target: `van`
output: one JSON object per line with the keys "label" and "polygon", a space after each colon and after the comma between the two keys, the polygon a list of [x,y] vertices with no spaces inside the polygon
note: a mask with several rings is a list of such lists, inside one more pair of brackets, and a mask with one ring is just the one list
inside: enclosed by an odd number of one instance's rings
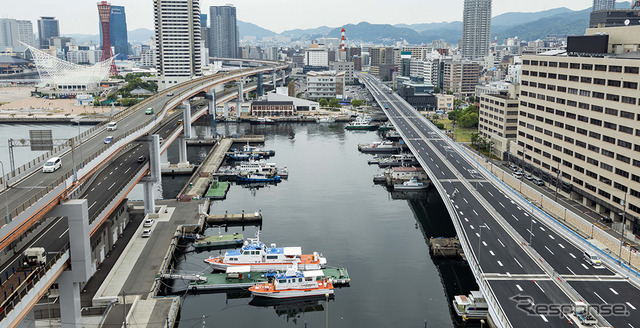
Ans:
{"label": "van", "polygon": [[535,184],[539,186],[544,186],[544,184],[543,180],[538,177],[534,177],[532,181]]}
{"label": "van", "polygon": [[513,176],[517,179],[521,179],[522,177],[522,173],[519,171],[517,171],[513,173]]}
{"label": "van", "polygon": [[584,258],[586,262],[593,266],[601,266],[602,264],[601,260],[600,259],[597,255],[593,254],[589,251],[585,251],[584,254]]}
{"label": "van", "polygon": [[115,122],[109,122],[106,127],[106,130],[109,131],[113,131],[117,129],[117,123]]}
{"label": "van", "polygon": [[43,167],[43,171],[44,173],[48,173],[53,172],[61,168],[61,158],[59,157],[53,157],[48,160],[45,163]]}

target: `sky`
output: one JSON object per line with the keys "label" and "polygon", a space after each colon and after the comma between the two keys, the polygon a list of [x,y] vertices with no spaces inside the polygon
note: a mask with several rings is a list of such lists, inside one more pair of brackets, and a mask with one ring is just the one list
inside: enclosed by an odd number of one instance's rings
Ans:
{"label": "sky", "polygon": [[[319,1],[309,0],[225,0],[221,1],[201,0],[201,13],[208,13],[209,6],[231,4],[236,6],[238,19],[246,22],[250,22],[278,33],[286,30],[300,28],[313,28],[325,25],[335,27],[351,23],[356,24],[363,21],[379,24],[424,23],[462,20],[463,0],[444,1],[438,0],[326,0]],[[55,16],[60,22],[61,34],[98,34],[98,26],[97,1],[85,0],[39,0],[13,1],[3,0],[0,18],[10,18],[31,20],[34,24],[34,33],[38,33],[36,22],[40,16]],[[592,0],[493,0],[493,16],[508,12],[535,12],[564,6],[573,10],[581,10],[592,6]],[[111,4],[125,6],[128,30],[143,28],[153,29],[153,0],[114,0]]]}

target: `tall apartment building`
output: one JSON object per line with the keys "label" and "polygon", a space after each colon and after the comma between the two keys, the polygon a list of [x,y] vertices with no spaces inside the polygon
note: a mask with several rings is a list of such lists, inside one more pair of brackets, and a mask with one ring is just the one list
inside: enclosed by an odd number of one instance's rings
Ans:
{"label": "tall apartment building", "polygon": [[615,9],[615,0],[594,0],[593,3],[593,11],[604,10],[608,10]]}
{"label": "tall apartment building", "polygon": [[187,80],[193,77],[202,75],[201,64],[201,47],[200,43],[201,37],[199,0],[154,0],[156,70],[161,74],[158,85],[161,90]]}
{"label": "tall apartment building", "polygon": [[[391,80],[392,72],[395,71],[396,67],[394,64],[395,55],[394,48],[390,47],[373,47],[369,49],[370,61],[370,73],[373,75],[378,77],[384,81]],[[398,56],[399,58],[399,51]]]}
{"label": "tall apartment building", "polygon": [[59,28],[59,22],[53,17],[41,17],[38,21],[38,34],[40,49],[44,49],[49,47],[49,39],[52,37],[56,37],[60,35]]}
{"label": "tall apartment building", "polygon": [[31,21],[25,20],[18,20],[14,19],[0,18],[0,51],[3,51],[7,48],[11,48],[15,51],[19,50],[21,51],[26,48],[19,42],[23,42],[31,46],[35,46],[35,41],[33,31],[33,27]]}
{"label": "tall apartment building", "polygon": [[491,21],[491,0],[465,0],[463,12],[463,28],[461,49],[463,58],[468,59],[484,58],[489,52],[490,39]]}
{"label": "tall apartment building", "polygon": [[479,64],[466,61],[447,61],[443,63],[442,71],[443,91],[450,91],[457,97],[467,97],[475,95],[475,90],[478,83],[482,68]]}
{"label": "tall apartment building", "polygon": [[[639,96],[640,76],[640,56],[638,52],[640,41],[640,26],[618,27],[587,29],[587,36],[577,40],[576,47],[571,37],[567,47],[569,54],[579,52],[581,56],[553,55],[537,55],[523,56],[522,74],[517,145],[512,146],[511,153],[524,158],[525,164],[539,170],[544,178],[553,182],[556,176],[561,176],[560,188],[563,192],[599,213],[617,220],[625,208],[627,219],[640,215],[640,128],[637,123],[640,118]],[[632,218],[634,233],[640,235],[640,225],[635,224],[636,219]],[[580,44],[600,48],[595,50],[581,49]],[[621,204],[626,197],[624,209]],[[594,35],[601,32],[607,35]]]}
{"label": "tall apartment building", "polygon": [[[112,48],[114,48],[113,55],[116,55],[116,60],[127,60],[129,53],[129,47],[127,29],[125,7],[123,6],[119,6],[111,5],[111,9],[109,21],[109,34]],[[100,40],[102,40],[102,28],[101,24],[99,30],[100,36]]]}
{"label": "tall apartment building", "polygon": [[329,100],[334,98],[343,99],[345,98],[345,76],[344,72],[329,71],[319,72],[311,71],[306,74],[307,84],[307,91],[306,98],[316,100],[323,98]]}
{"label": "tall apartment building", "polygon": [[339,72],[344,72],[344,78],[346,83],[353,83],[354,81],[354,62],[340,61],[336,62],[332,62],[331,65],[331,70],[333,70]]}
{"label": "tall apartment building", "polygon": [[227,5],[223,6],[210,6],[210,31],[209,52],[211,57],[232,58],[236,58],[240,57],[238,52],[239,44],[239,32],[236,17],[236,8],[232,5]]}
{"label": "tall apartment building", "polygon": [[435,86],[437,85],[439,66],[439,60],[435,59],[429,60],[414,60],[412,59],[410,63],[410,76],[415,77],[419,77],[423,78],[425,82],[429,82]]}
{"label": "tall apartment building", "polygon": [[[493,143],[491,148],[493,154],[504,160],[508,159],[509,148],[510,142],[515,140],[517,136],[518,118],[518,96],[519,88],[515,85],[508,83],[504,83],[500,85],[492,85],[477,88],[477,98],[479,105],[479,122],[478,135]],[[481,91],[478,89],[486,89]]]}

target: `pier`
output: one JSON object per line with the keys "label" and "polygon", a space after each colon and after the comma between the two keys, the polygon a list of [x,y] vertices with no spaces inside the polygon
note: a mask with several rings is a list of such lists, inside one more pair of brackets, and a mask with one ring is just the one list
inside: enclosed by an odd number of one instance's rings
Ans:
{"label": "pier", "polygon": [[206,223],[210,225],[246,225],[244,224],[261,225],[262,223],[262,215],[260,211],[258,211],[251,213],[245,214],[244,209],[241,214],[228,214],[208,215],[205,219]]}
{"label": "pier", "polygon": [[187,201],[198,198],[203,197],[213,179],[212,174],[217,171],[225,157],[233,142],[231,138],[224,138],[215,146],[202,163],[179,194],[178,198],[182,201]]}

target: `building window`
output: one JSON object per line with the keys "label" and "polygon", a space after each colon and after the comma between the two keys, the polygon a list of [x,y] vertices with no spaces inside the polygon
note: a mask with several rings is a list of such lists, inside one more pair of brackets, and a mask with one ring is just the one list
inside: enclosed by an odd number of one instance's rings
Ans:
{"label": "building window", "polygon": [[637,101],[637,98],[633,97],[629,97],[623,96],[622,95],[621,100],[624,103],[635,105]]}
{"label": "building window", "polygon": [[617,80],[608,80],[608,81],[607,85],[609,86],[616,87],[620,87],[621,85],[621,81]]}
{"label": "building window", "polygon": [[633,128],[632,128],[625,126],[620,125],[619,127],[619,131],[622,132],[629,134],[632,134],[633,132]]}
{"label": "building window", "polygon": [[610,65],[609,68],[609,72],[622,72],[622,66],[612,65]]}
{"label": "building window", "polygon": [[619,95],[611,94],[607,94],[606,97],[607,100],[618,102],[620,101],[620,97]]}
{"label": "building window", "polygon": [[631,67],[625,66],[624,68],[624,72],[630,74],[638,74],[639,72],[639,68],[637,67]]}
{"label": "building window", "polygon": [[634,82],[623,81],[623,88],[633,89],[637,89],[638,87],[638,83]]}
{"label": "building window", "polygon": [[625,141],[621,139],[618,139],[618,146],[624,147],[625,148],[630,149],[632,148],[632,144],[629,142]]}
{"label": "building window", "polygon": [[605,113],[611,115],[618,116],[618,110],[610,108],[605,108]]}

